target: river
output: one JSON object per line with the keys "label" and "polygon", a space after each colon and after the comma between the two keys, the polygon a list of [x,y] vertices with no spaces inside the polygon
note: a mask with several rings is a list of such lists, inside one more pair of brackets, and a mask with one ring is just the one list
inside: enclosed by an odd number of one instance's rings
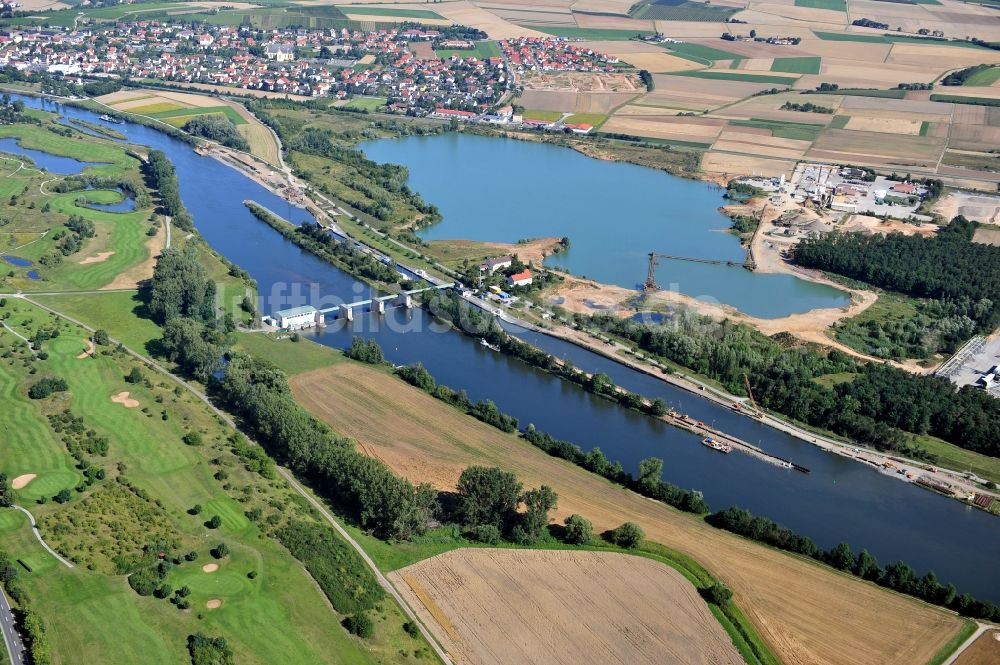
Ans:
{"label": "river", "polygon": [[418,232],[425,240],[457,239],[506,242],[535,237],[570,237],[570,249],[546,259],[545,264],[602,282],[632,289],[645,283],[649,252],[735,262],[734,266],[661,259],[656,272],[659,285],[711,303],[726,303],[754,317],[775,318],[819,308],[846,306],[851,300],[844,291],[784,274],[752,273],[741,267],[746,255],[737,237],[727,231],[731,221],[717,209],[726,202],[716,186],[640,166],[593,159],[568,148],[528,141],[452,133],[378,140],[360,146],[371,160],[405,165],[409,170],[408,186],[439,207],[443,220]]}
{"label": "river", "polygon": [[[518,334],[584,369],[606,371],[621,385],[651,397],[660,396],[672,406],[811,469],[809,475],[781,469],[735,452],[725,456],[701,446],[697,437],[597,398],[573,385],[487,349],[459,333],[441,330],[424,311],[395,309],[382,318],[361,314],[350,327],[338,323],[308,336],[335,349],[348,346],[352,335],[377,338],[387,358],[397,364],[421,361],[440,382],[465,391],[474,399],[490,398],[504,411],[557,437],[573,441],[585,449],[597,446],[634,473],[640,459],[654,455],[664,459],[664,479],[702,492],[714,510],[736,504],[769,517],[813,538],[824,548],[846,540],[857,550],[865,546],[884,564],[902,558],[922,573],[933,568],[942,580],[981,597],[1000,602],[1000,528],[995,517],[882,474],[862,464],[829,453],[655,379],[563,341],[533,333]],[[181,194],[204,238],[221,253],[248,271],[259,283],[263,312],[305,303],[320,304],[332,296],[347,302],[368,297],[368,288],[350,276],[298,248],[249,213],[241,202],[248,198],[301,222],[310,217],[233,169],[212,158],[199,156],[187,145],[145,126],[128,123],[115,126],[133,141],[163,150],[177,168]],[[59,109],[69,116],[93,120],[97,115],[70,107]],[[30,106],[53,109],[52,103],[24,97]]]}

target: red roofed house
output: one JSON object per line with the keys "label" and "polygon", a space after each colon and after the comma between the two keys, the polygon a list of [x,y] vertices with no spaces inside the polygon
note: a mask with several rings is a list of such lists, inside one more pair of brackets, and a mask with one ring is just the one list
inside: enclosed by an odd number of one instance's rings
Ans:
{"label": "red roofed house", "polygon": [[531,285],[533,278],[531,271],[527,269],[519,273],[514,274],[508,277],[508,284],[511,286],[522,286]]}

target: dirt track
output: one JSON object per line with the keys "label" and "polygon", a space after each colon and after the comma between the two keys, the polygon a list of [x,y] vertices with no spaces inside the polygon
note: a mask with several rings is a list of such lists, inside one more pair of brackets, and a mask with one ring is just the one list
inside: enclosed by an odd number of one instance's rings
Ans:
{"label": "dirt track", "polygon": [[457,662],[479,665],[507,663],[575,665],[586,662],[633,664],[738,664],[743,662],[731,641],[692,585],[678,571],[648,559],[616,553],[576,551],[464,549],[441,554],[388,575]]}
{"label": "dirt track", "polygon": [[904,665],[925,662],[960,628],[958,618],[815,564],[715,530],[700,520],[638,496],[464,415],[390,375],[351,363],[295,376],[291,383],[295,399],[342,434],[357,439],[366,453],[377,455],[396,472],[414,481],[426,481],[441,489],[453,489],[461,470],[471,464],[497,465],[517,473],[527,487],[547,483],[559,493],[557,520],[575,512],[586,516],[599,532],[630,520],[641,524],[650,539],[691,555],[733,588],[737,601],[786,665],[813,663]]}

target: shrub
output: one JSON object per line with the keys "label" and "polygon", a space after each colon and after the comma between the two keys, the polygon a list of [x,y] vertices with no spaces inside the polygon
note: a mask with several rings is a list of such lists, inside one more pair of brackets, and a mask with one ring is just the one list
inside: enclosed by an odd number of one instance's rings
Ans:
{"label": "shrub", "polygon": [[416,623],[412,621],[408,621],[403,624],[403,629],[409,636],[413,638],[417,638],[419,634],[419,629]]}
{"label": "shrub", "polygon": [[31,399],[43,399],[55,392],[60,392],[68,390],[69,386],[64,379],[56,377],[57,378],[44,378],[32,386],[29,390],[28,394]]}
{"label": "shrub", "polygon": [[637,547],[645,537],[644,531],[637,524],[630,522],[626,522],[621,525],[610,532],[608,540],[614,544],[627,549],[633,549]]}
{"label": "shrub", "polygon": [[591,542],[593,531],[592,523],[576,513],[565,518],[565,524],[564,541],[569,544],[580,545],[587,544]]}
{"label": "shrub", "polygon": [[502,535],[499,529],[494,524],[482,524],[473,528],[469,534],[472,539],[485,544],[495,545],[502,541]]}
{"label": "shrub", "polygon": [[371,637],[374,631],[374,627],[370,618],[364,612],[347,617],[344,621],[345,628],[351,633],[366,639]]}
{"label": "shrub", "polygon": [[221,517],[217,515],[213,515],[206,523],[206,526],[211,529],[216,529],[220,527],[222,523]]}

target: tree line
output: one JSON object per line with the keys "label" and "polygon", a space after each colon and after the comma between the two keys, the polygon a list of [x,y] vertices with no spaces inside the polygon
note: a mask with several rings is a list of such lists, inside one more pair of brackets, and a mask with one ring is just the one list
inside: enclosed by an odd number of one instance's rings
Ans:
{"label": "tree line", "polygon": [[147,159],[142,168],[144,174],[147,178],[150,188],[159,191],[161,204],[164,214],[171,215],[173,224],[186,231],[194,231],[193,221],[180,196],[178,182],[175,169],[165,154],[159,150],[150,150]]}
{"label": "tree line", "polygon": [[25,638],[25,645],[28,657],[33,665],[48,665],[52,662],[50,648],[44,624],[41,617],[32,606],[30,597],[21,585],[19,581],[20,570],[17,563],[6,551],[0,550],[0,581],[8,596],[16,603],[21,632]]}
{"label": "tree line", "polygon": [[1000,607],[989,601],[978,600],[969,594],[959,594],[952,584],[942,585],[932,570],[919,578],[911,566],[901,560],[883,567],[865,548],[855,557],[849,544],[841,543],[826,552],[812,540],[766,518],[754,516],[750,511],[733,506],[705,518],[711,525],[778,548],[803,555],[882,586],[952,610],[966,617],[995,621],[1000,620]]}
{"label": "tree line", "polygon": [[[690,312],[681,312],[667,325],[652,325],[602,314],[576,317],[577,323],[629,340],[645,351],[678,364],[721,383],[730,393],[745,395],[744,379],[750,383],[755,397],[763,407],[878,448],[930,459],[930,455],[915,443],[913,435],[932,434],[958,446],[992,456],[1000,456],[1000,438],[994,425],[1000,417],[1000,402],[971,387],[956,391],[950,382],[940,377],[914,374],[880,363],[859,363],[838,350],[820,351],[798,343],[789,336],[767,337],[749,326],[728,321],[717,322]],[[851,380],[829,387],[815,380],[829,374],[851,374]]]}

